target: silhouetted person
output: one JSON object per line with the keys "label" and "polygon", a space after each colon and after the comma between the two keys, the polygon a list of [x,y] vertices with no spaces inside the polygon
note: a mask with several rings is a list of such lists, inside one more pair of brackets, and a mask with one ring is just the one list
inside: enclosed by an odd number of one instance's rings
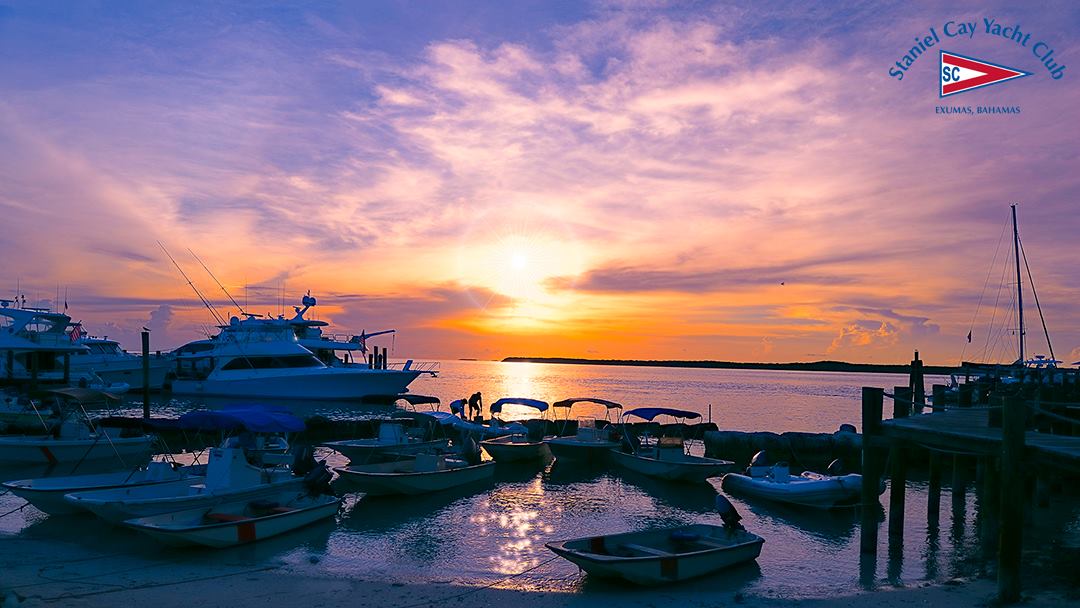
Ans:
{"label": "silhouetted person", "polygon": [[478,417],[482,415],[482,397],[481,392],[478,391],[469,397],[468,403],[469,411],[469,417],[474,420]]}

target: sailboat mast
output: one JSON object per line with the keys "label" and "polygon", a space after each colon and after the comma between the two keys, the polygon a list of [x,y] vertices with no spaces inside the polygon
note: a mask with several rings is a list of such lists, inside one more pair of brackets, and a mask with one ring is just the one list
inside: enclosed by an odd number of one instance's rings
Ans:
{"label": "sailboat mast", "polygon": [[1017,283],[1017,301],[1019,325],[1018,337],[1019,357],[1019,361],[1022,365],[1025,359],[1025,332],[1023,310],[1022,281],[1021,277],[1020,254],[1020,244],[1018,232],[1016,210],[1017,204],[1013,203],[1011,207],[1014,236],[1014,248]]}

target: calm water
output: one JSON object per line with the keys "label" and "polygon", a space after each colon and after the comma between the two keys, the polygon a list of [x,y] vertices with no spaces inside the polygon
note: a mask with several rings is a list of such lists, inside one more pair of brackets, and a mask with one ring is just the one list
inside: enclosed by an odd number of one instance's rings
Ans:
{"label": "calm water", "polygon": [[[31,508],[0,518],[0,539],[63,539],[95,550],[106,545],[114,560],[138,558],[148,563],[192,561],[223,566],[284,562],[297,571],[393,582],[441,582],[582,593],[613,587],[587,578],[568,562],[553,560],[545,541],[689,522],[721,523],[713,510],[716,491],[711,485],[678,485],[616,471],[562,468],[557,461],[540,468],[498,466],[495,482],[455,491],[407,499],[350,497],[335,523],[327,523],[251,546],[216,552],[164,550],[132,532],[100,525],[89,517],[49,518]],[[528,396],[551,400],[573,396],[602,396],[634,406],[655,405],[681,406],[706,413],[711,402],[713,418],[723,429],[831,431],[844,422],[858,423],[859,389],[863,384],[889,387],[905,382],[902,376],[882,375],[663,369],[456,362],[444,366],[440,378],[417,381],[414,392],[438,395],[446,401],[481,389],[489,402],[500,396]],[[901,551],[888,552],[886,526],[882,522],[878,558],[860,560],[858,517],[855,509],[833,512],[803,510],[733,499],[748,529],[767,539],[757,563],[688,584],[690,589],[727,589],[772,597],[822,597],[867,588],[921,583],[977,574],[985,567],[977,537],[977,501],[970,485],[953,496],[943,491],[940,527],[926,526],[926,485],[917,478],[909,482],[905,542]],[[1072,507],[1039,516],[1054,521],[1054,529],[1080,530],[1077,508]],[[314,404],[303,407],[343,416],[350,408],[340,404]],[[21,500],[0,495],[0,515],[19,506]],[[193,404],[175,401],[157,408],[180,412]],[[153,569],[142,574],[153,581]]]}
{"label": "calm water", "polygon": [[[894,374],[852,374],[848,373],[630,367],[472,361],[443,361],[439,377],[422,376],[410,385],[411,392],[439,397],[445,403],[481,391],[486,405],[502,397],[530,397],[550,402],[573,397],[598,397],[620,402],[626,407],[665,406],[699,412],[723,429],[749,431],[786,431],[833,432],[844,422],[859,426],[861,386],[891,387],[907,384],[907,376]],[[336,419],[384,414],[387,409],[366,407],[346,402],[287,402],[282,403],[301,416],[320,414]],[[202,398],[173,398],[163,402],[154,397],[154,416],[171,416],[200,407],[221,407],[231,402]],[[574,415],[604,415],[604,407],[582,405],[574,407]],[[139,416],[141,401],[130,395],[122,412]],[[532,410],[521,410],[508,413],[528,416]],[[945,379],[929,377],[928,385]]]}

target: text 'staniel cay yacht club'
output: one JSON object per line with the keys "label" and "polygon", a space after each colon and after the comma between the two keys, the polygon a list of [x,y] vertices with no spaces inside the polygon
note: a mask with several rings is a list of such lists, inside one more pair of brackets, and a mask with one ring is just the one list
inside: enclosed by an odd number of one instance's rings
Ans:
{"label": "text 'staniel cay yacht club'", "polygon": [[[320,399],[350,399],[376,394],[395,394],[404,392],[412,381],[423,373],[436,374],[434,363],[417,364],[411,360],[391,367],[384,360],[373,366],[364,359],[353,361],[352,352],[366,353],[365,339],[394,330],[348,337],[341,340],[322,335],[320,327],[326,326],[327,322],[304,319],[303,315],[317,302],[310,294],[302,299],[303,307],[294,307],[295,317],[260,318],[257,314],[244,313],[245,318],[232,317],[227,325],[220,325],[221,332],[212,338],[189,343],[176,350],[175,377],[171,385],[174,394],[195,394],[212,396]],[[343,359],[336,356],[338,351],[345,353]]]}

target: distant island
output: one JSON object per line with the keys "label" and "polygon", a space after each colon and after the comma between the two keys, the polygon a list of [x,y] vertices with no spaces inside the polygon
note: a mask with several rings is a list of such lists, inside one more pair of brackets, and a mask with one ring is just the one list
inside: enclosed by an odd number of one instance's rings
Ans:
{"label": "distant island", "polygon": [[[601,365],[655,367],[739,369],[843,372],[888,373],[907,374],[910,370],[910,364],[872,364],[831,361],[776,363],[735,362],[725,361],[642,360],[606,359],[595,359],[552,357],[505,357],[502,362],[529,362],[586,365]],[[924,365],[923,369],[925,374],[947,375],[961,371],[959,367]]]}

